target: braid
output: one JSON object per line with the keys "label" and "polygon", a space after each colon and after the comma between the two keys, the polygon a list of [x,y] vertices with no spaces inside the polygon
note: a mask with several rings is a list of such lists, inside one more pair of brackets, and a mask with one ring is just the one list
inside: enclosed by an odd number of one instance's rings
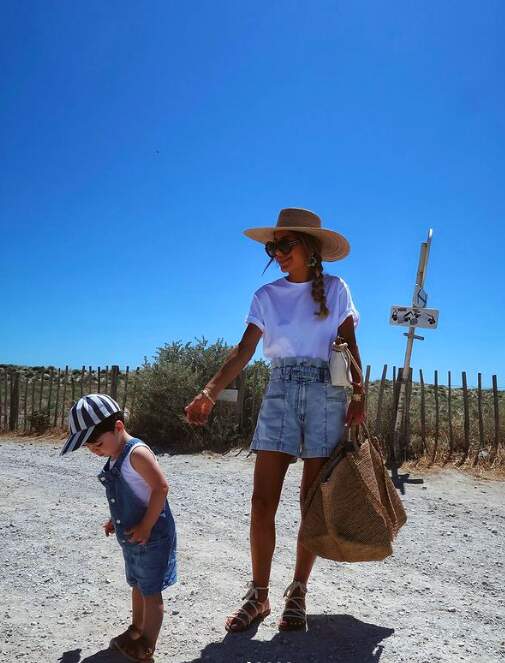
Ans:
{"label": "braid", "polygon": [[326,303],[326,298],[324,284],[323,269],[321,257],[318,253],[314,253],[311,260],[311,265],[313,270],[312,291],[312,296],[315,302],[320,306],[319,311],[314,313],[319,317],[323,319],[328,317],[329,313],[329,310]]}
{"label": "braid", "polygon": [[319,311],[315,311],[315,315],[321,319],[327,318],[330,312],[327,306],[324,283],[323,270],[321,255],[321,244],[319,239],[311,235],[296,232],[295,235],[299,237],[307,252],[309,258],[308,265],[311,269],[312,273],[312,296],[314,300],[319,306]]}

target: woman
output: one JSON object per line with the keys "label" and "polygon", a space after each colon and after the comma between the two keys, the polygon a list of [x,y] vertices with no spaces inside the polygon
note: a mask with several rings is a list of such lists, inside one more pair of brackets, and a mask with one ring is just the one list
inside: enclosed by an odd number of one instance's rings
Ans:
{"label": "woman", "polygon": [[[244,233],[252,239],[264,243],[270,262],[275,261],[287,276],[264,286],[255,293],[247,320],[245,333],[220,370],[186,408],[187,421],[192,424],[205,424],[219,394],[250,361],[262,336],[265,356],[272,361],[272,375],[262,403],[251,447],[256,454],[251,514],[250,540],[252,563],[252,578],[242,606],[226,620],[226,630],[234,632],[246,630],[253,622],[265,618],[270,612],[268,586],[275,543],[275,517],[286,472],[290,463],[300,456],[304,463],[300,495],[301,504],[324,463],[342,437],[344,424],[358,424],[364,420],[362,386],[359,372],[353,367],[353,395],[348,408],[344,388],[331,385],[328,364],[331,345],[337,335],[344,339],[357,363],[361,366],[354,330],[359,318],[348,288],[343,279],[323,274],[322,260],[333,261],[344,258],[350,252],[347,240],[338,233],[322,228],[320,218],[308,210],[290,208],[281,210],[276,227],[248,229]],[[303,629],[306,624],[305,595],[315,556],[298,541],[293,581],[285,592],[285,607],[279,622],[279,630]]]}

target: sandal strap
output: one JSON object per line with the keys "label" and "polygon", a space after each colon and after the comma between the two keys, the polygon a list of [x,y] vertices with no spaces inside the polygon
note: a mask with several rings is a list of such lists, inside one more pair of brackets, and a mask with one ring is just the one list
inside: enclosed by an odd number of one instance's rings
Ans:
{"label": "sandal strap", "polygon": [[[304,603],[305,594],[307,593],[307,588],[305,584],[299,581],[293,581],[285,590],[284,594],[286,606],[282,614],[282,619],[295,619],[305,621],[306,619],[306,609]],[[302,596],[293,596],[294,592],[298,590],[302,592]],[[292,607],[288,607],[288,603],[295,605]]]}
{"label": "sandal strap", "polygon": [[268,591],[270,587],[259,587],[254,584],[251,580],[247,585],[247,592],[241,599],[246,601],[245,605],[250,604],[254,610],[254,615],[242,606],[235,611],[232,615],[228,616],[228,619],[238,619],[245,625],[247,625],[262,613],[263,611],[259,609],[258,605],[263,605],[266,601],[259,601],[258,596],[258,591],[263,590]]}
{"label": "sandal strap", "polygon": [[295,580],[287,587],[285,591],[283,596],[289,599],[293,598],[294,601],[297,597],[292,597],[292,595],[295,590],[300,590],[304,596],[307,592],[307,586],[303,583]]}

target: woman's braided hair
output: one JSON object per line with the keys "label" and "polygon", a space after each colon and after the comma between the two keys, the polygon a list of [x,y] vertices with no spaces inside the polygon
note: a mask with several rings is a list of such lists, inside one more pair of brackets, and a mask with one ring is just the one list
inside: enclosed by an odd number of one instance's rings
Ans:
{"label": "woman's braided hair", "polygon": [[329,312],[326,302],[326,297],[324,284],[323,269],[321,255],[321,242],[317,237],[304,233],[294,232],[293,234],[300,240],[307,253],[309,261],[308,265],[312,274],[312,296],[315,302],[319,304],[319,311],[315,311],[315,315],[322,319],[328,318]]}

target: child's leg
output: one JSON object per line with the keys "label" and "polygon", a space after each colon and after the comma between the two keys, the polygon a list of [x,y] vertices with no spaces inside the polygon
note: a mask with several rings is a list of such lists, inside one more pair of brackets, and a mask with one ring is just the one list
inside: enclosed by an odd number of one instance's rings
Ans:
{"label": "child's leg", "polygon": [[155,648],[162,623],[164,610],[162,594],[159,593],[143,597],[143,614],[144,618],[142,630],[144,636],[148,642],[150,647]]}
{"label": "child's leg", "polygon": [[132,587],[132,623],[136,628],[138,632],[138,635],[132,637],[139,637],[142,632],[143,628],[144,616],[144,598],[140,591],[138,587]]}

